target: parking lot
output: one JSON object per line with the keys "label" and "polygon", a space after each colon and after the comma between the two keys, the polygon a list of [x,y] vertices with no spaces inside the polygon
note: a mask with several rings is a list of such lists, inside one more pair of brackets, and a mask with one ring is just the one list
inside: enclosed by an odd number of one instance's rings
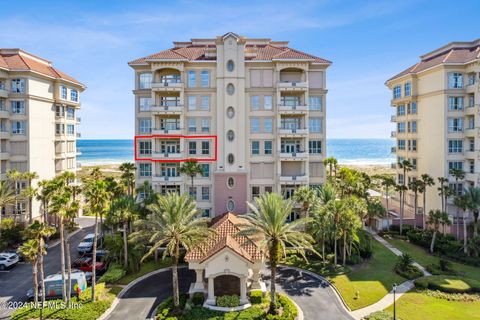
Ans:
{"label": "parking lot", "polygon": [[[0,271],[0,306],[3,306],[5,301],[15,302],[24,301],[26,300],[26,294],[27,290],[33,287],[32,266],[29,263],[21,262],[12,268],[4,271]],[[93,227],[94,219],[85,217],[76,219],[76,221],[82,229],[71,237],[71,248],[72,260],[78,256],[76,249],[83,237],[89,233],[93,232]],[[60,259],[60,245],[56,245],[49,248],[48,252],[44,260],[44,270],[45,276],[56,273],[60,270],[61,266]],[[10,314],[15,310],[4,309],[0,309],[0,319],[8,319]]]}

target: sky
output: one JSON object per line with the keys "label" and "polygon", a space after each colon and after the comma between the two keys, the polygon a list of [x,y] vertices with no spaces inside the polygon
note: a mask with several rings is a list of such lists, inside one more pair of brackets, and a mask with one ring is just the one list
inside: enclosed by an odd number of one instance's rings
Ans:
{"label": "sky", "polygon": [[19,2],[2,0],[0,15],[0,47],[23,49],[53,62],[56,67],[86,84],[87,89],[81,96],[82,107],[80,114],[82,121],[79,131],[84,139],[130,139],[134,134],[133,70],[126,63],[130,61],[172,47],[172,41],[187,41],[191,38],[204,38],[222,35],[230,31],[252,38],[257,37],[290,41],[291,47],[331,60],[334,64],[327,70],[327,138],[388,138],[393,127],[389,120],[393,111],[390,105],[391,94],[384,84],[387,79],[418,61],[419,56],[453,41],[469,41],[480,38],[478,23],[479,0],[446,1],[408,0],[395,1],[387,0],[370,1],[366,0],[272,1],[116,1],[112,0],[94,1],[42,1],[26,0]]}

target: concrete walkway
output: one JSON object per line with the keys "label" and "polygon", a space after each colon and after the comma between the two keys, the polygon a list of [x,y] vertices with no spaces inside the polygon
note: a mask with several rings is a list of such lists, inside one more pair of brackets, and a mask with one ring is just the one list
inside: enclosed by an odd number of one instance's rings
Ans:
{"label": "concrete walkway", "polygon": [[[383,310],[393,304],[393,289],[387,294],[382,299],[375,303],[366,307],[351,312],[351,314],[354,318],[359,320],[370,314],[374,312]],[[405,293],[409,291],[414,288],[414,280],[408,280],[397,286],[395,297],[395,302]],[[379,242],[387,248],[397,256],[401,256],[403,253],[398,249],[393,246],[384,239],[374,232],[368,229],[366,230]],[[431,276],[431,274],[422,266],[416,262],[412,263],[417,267],[423,272],[424,276]]]}

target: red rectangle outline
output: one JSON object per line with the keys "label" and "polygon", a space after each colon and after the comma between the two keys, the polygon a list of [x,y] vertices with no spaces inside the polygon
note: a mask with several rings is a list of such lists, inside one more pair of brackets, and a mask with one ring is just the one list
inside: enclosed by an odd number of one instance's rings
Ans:
{"label": "red rectangle outline", "polygon": [[[156,135],[134,136],[134,157],[135,161],[147,161],[164,163],[169,162],[174,162],[178,163],[187,161],[192,160],[199,162],[216,162],[218,158],[218,142],[217,135],[172,135],[158,134]],[[214,139],[215,151],[213,158],[195,158],[173,159],[163,159],[141,158],[137,157],[137,139],[150,139],[153,138],[159,138],[174,139],[178,138],[183,139],[181,138],[190,139]]]}

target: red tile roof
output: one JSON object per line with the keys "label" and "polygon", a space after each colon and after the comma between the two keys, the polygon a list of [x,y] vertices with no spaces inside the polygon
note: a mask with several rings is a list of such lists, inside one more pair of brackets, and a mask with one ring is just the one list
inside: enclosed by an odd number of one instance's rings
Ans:
{"label": "red tile roof", "polygon": [[441,49],[437,52],[433,52],[432,54],[428,54],[422,57],[420,62],[406,69],[398,74],[387,80],[387,82],[409,74],[415,74],[435,66],[443,64],[455,63],[467,63],[480,58],[480,40],[475,40],[470,47],[463,44],[461,46],[457,46],[453,43],[445,47],[445,51]]}
{"label": "red tile roof", "polygon": [[51,62],[35,56],[19,49],[0,49],[0,68],[2,68],[11,71],[34,71],[53,78],[57,79],[61,79],[69,81],[81,86],[85,86],[82,83],[70,76],[57,69],[52,66]]}
{"label": "red tile roof", "polygon": [[241,229],[241,225],[247,222],[240,220],[234,213],[228,212],[220,216],[213,218],[209,227],[213,232],[208,238],[186,254],[185,261],[192,261],[201,263],[211,257],[225,248],[229,248],[235,252],[240,256],[251,262],[260,261],[262,258],[262,254],[256,242],[245,236],[238,236],[237,234]]}

